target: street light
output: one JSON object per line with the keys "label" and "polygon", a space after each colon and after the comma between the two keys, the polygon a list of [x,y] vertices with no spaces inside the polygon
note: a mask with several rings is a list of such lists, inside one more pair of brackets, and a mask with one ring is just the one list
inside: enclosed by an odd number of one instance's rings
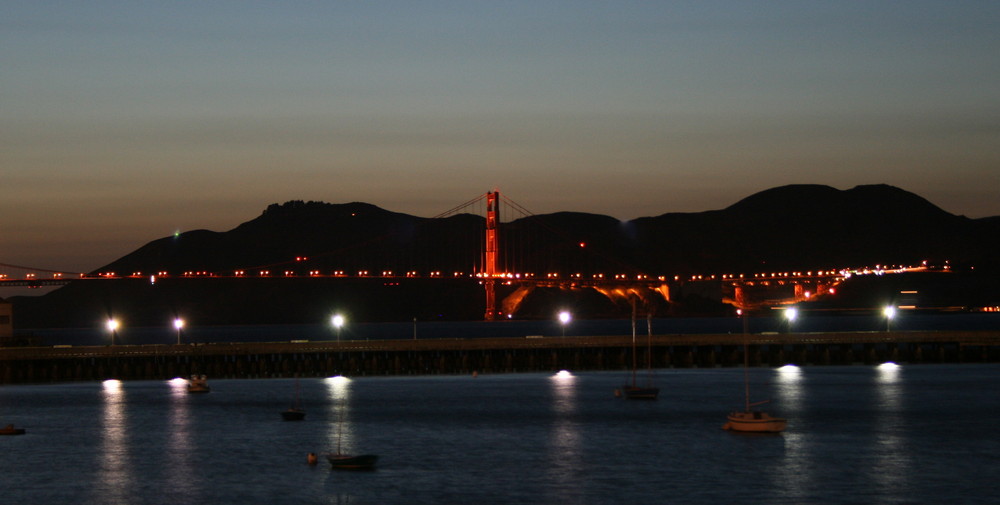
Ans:
{"label": "street light", "polygon": [[793,307],[785,309],[784,315],[788,323],[788,329],[790,333],[792,324],[797,317],[797,309]]}
{"label": "street light", "polygon": [[174,320],[173,324],[176,330],[177,334],[177,344],[180,345],[181,343],[181,331],[185,324],[184,320],[178,317]]}
{"label": "street light", "polygon": [[107,327],[111,334],[111,345],[113,346],[115,343],[116,330],[119,328],[119,323],[115,318],[110,318],[107,322]]}
{"label": "street light", "polygon": [[341,329],[345,322],[344,316],[337,314],[331,317],[331,323],[336,330],[337,336],[337,340],[339,343],[341,334]]}
{"label": "street light", "polygon": [[883,309],[883,314],[886,319],[886,332],[890,331],[891,320],[894,318],[896,310],[894,306],[888,306]]}
{"label": "street light", "polygon": [[561,324],[562,328],[562,336],[565,337],[565,331],[566,325],[570,322],[571,318],[571,314],[567,311],[563,311],[559,313],[558,318]]}

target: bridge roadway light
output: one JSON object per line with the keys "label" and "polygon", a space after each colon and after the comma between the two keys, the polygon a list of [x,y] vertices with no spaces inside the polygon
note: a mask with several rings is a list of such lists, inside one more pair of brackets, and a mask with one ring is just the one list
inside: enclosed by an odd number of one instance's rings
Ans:
{"label": "bridge roadway light", "polygon": [[181,330],[185,325],[185,321],[181,318],[177,317],[173,322],[173,325],[176,331],[177,337],[177,344],[180,345],[181,343]]}
{"label": "bridge roadway light", "polygon": [[106,324],[107,328],[111,333],[111,346],[115,345],[115,340],[116,332],[119,327],[119,322],[113,318],[109,318]]}
{"label": "bridge roadway light", "polygon": [[565,331],[566,325],[570,322],[571,318],[571,314],[567,311],[561,311],[558,316],[560,322],[562,327],[562,336],[565,337]]}
{"label": "bridge roadway light", "polygon": [[345,322],[344,316],[337,314],[331,317],[331,323],[336,330],[337,336],[337,340],[339,343],[341,334],[341,329]]}

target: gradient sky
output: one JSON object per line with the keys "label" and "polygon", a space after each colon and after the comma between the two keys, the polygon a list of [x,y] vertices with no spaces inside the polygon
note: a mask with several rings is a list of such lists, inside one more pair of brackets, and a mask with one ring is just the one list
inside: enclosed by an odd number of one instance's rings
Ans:
{"label": "gradient sky", "polygon": [[919,194],[948,211],[975,218],[1000,214],[1000,2],[992,1],[498,1],[88,1],[0,1],[0,262],[69,271],[93,270],[157,238],[199,227],[223,232],[259,215],[267,205],[291,200],[364,201],[394,211],[430,217],[495,188],[535,213],[569,210],[611,215],[621,219],[723,208],[757,191],[786,184],[815,183],[846,189],[861,184],[888,183]]}

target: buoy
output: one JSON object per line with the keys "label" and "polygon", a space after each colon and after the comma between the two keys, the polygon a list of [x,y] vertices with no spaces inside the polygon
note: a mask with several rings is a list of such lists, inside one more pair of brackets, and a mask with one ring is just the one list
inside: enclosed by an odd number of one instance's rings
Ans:
{"label": "buoy", "polygon": [[317,464],[318,461],[317,456],[315,453],[310,452],[307,456],[307,461],[309,465],[313,465]]}
{"label": "buoy", "polygon": [[472,376],[474,378],[478,377],[478,371],[473,371]]}

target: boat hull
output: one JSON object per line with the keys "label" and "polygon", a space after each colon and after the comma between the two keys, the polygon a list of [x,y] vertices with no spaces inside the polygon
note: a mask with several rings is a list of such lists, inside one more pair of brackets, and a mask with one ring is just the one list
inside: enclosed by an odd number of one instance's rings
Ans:
{"label": "boat hull", "polygon": [[727,416],[728,421],[723,427],[723,429],[740,432],[757,433],[778,433],[785,430],[787,423],[787,419],[773,417],[766,413],[762,412],[734,412]]}
{"label": "boat hull", "polygon": [[0,435],[22,435],[26,433],[26,430],[22,428],[16,428],[12,425],[8,425],[0,429]]}
{"label": "boat hull", "polygon": [[362,455],[326,454],[326,457],[333,469],[350,470],[371,470],[375,467],[378,457],[377,455],[368,454]]}
{"label": "boat hull", "polygon": [[651,387],[638,387],[626,386],[621,389],[621,394],[625,399],[640,400],[656,400],[659,393],[659,388]]}
{"label": "boat hull", "polygon": [[207,382],[206,376],[202,375],[195,375],[188,381],[187,388],[188,393],[207,393],[211,390]]}
{"label": "boat hull", "polygon": [[295,409],[291,409],[281,412],[283,420],[288,421],[298,421],[303,420],[305,416],[305,412],[303,410]]}

